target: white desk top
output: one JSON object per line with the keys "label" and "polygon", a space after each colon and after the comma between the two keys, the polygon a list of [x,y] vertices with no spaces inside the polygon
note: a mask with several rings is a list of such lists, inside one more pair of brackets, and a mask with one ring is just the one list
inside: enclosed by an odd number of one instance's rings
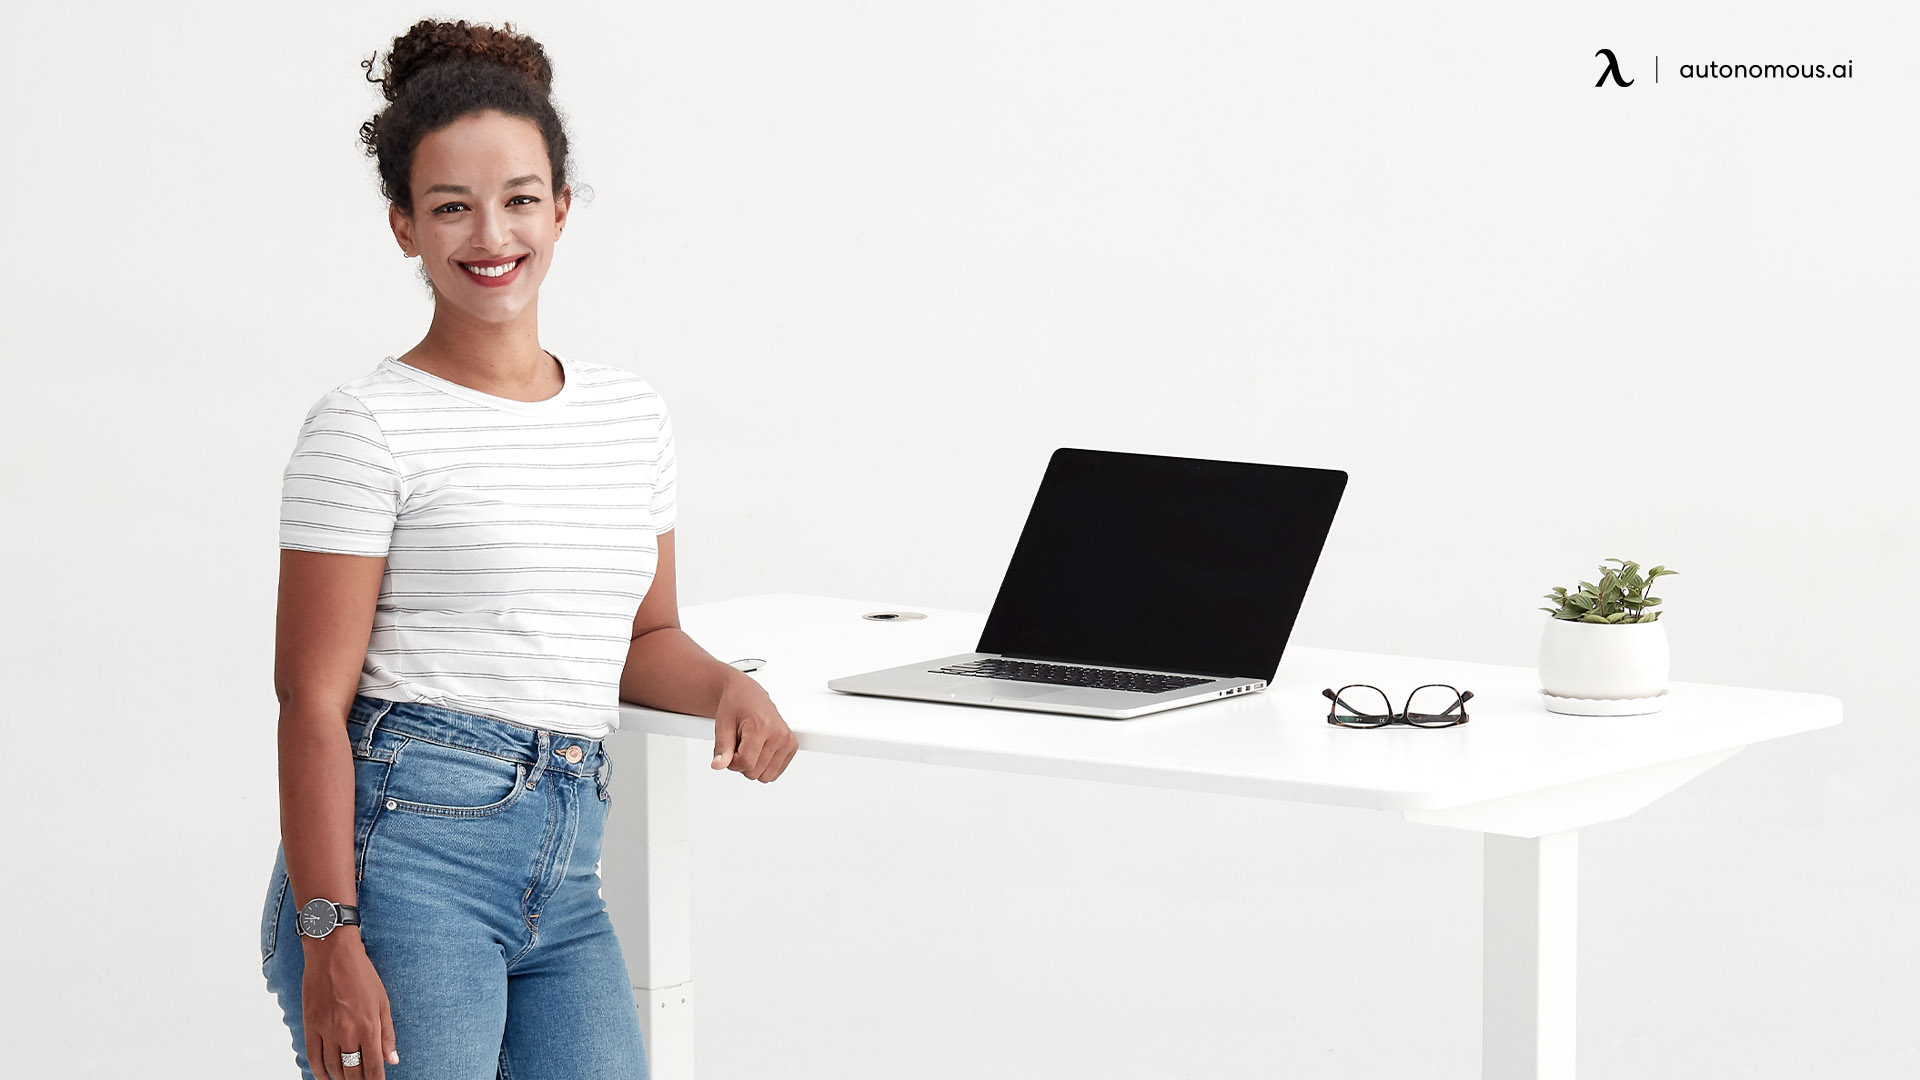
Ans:
{"label": "white desk top", "polygon": [[[1264,691],[1117,721],[989,707],[847,695],[826,689],[831,678],[974,650],[986,615],[918,605],[777,593],[692,606],[681,611],[682,626],[695,641],[722,662],[755,656],[768,662],[755,674],[797,736],[801,753],[829,753],[1389,810],[1436,810],[1552,788],[1835,725],[1841,720],[1841,702],[1830,696],[1674,682],[1665,712],[1633,717],[1574,717],[1545,712],[1534,669],[1289,646],[1271,685]],[[1417,684],[1440,681],[1474,692],[1468,724],[1443,729],[1346,729],[1326,723],[1328,704],[1320,690],[1356,682],[1376,684],[1400,701]],[[622,705],[622,729],[712,740],[713,720]],[[881,622],[861,618],[866,612],[921,611],[924,620]]]}

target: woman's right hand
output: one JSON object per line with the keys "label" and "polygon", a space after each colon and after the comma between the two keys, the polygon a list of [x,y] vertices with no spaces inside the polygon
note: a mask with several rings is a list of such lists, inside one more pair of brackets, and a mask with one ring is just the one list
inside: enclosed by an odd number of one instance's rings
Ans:
{"label": "woman's right hand", "polygon": [[[302,938],[305,956],[301,1001],[309,1067],[316,1078],[324,1076],[334,1080],[384,1080],[384,1065],[399,1063],[387,993],[360,940],[357,926],[338,927],[324,938]],[[361,1051],[361,1064],[351,1067],[342,1065],[341,1054]]]}

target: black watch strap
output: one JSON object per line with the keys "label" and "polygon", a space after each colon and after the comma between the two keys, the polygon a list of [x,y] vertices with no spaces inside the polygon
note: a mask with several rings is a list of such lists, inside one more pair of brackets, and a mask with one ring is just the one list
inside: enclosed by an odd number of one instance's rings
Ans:
{"label": "black watch strap", "polygon": [[339,925],[360,925],[361,923],[357,906],[344,905],[335,903]]}

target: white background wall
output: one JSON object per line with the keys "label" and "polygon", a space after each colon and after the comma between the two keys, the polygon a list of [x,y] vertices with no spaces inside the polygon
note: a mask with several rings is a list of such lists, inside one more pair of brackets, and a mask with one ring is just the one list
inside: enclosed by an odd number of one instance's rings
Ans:
{"label": "white background wall", "polygon": [[[1917,17],[1904,3],[919,3],[479,4],[448,12],[389,4],[12,6],[7,24],[5,517],[6,804],[0,1040],[10,1076],[290,1076],[289,1039],[256,968],[258,917],[278,833],[272,671],[279,477],[306,406],[423,335],[429,302],[392,240],[356,130],[378,104],[357,63],[425,13],[515,22],[550,47],[590,203],[579,203],[542,296],[542,345],[645,374],[676,410],[681,604],[780,590],[985,610],[1050,450],[1063,444],[1345,468],[1353,478],[1294,640],[1303,644],[1531,665],[1543,593],[1614,555],[1667,564],[1674,679],[1838,694],[1843,726],[1752,748],[1641,813],[1582,834],[1579,1066],[1583,1077],[1889,1077],[1917,1072],[1913,844],[1915,525]],[[1365,812],[805,755],[773,786],[708,771],[696,752],[692,835],[702,1077],[1477,1077],[1480,839]],[[1852,81],[1681,81],[1681,62],[1853,62]],[[1614,48],[1635,85],[1595,90],[1597,48]]]}

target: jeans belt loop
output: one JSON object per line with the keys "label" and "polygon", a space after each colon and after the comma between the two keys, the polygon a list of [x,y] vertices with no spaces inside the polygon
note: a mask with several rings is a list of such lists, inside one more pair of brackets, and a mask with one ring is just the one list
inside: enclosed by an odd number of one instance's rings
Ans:
{"label": "jeans belt loop", "polygon": [[528,790],[535,789],[540,778],[543,774],[546,767],[550,744],[550,733],[545,729],[536,730],[535,762],[530,772],[527,783]]}
{"label": "jeans belt loop", "polygon": [[376,727],[379,723],[395,706],[396,702],[388,700],[381,705],[365,724],[359,752],[362,757],[371,755],[371,745]]}

